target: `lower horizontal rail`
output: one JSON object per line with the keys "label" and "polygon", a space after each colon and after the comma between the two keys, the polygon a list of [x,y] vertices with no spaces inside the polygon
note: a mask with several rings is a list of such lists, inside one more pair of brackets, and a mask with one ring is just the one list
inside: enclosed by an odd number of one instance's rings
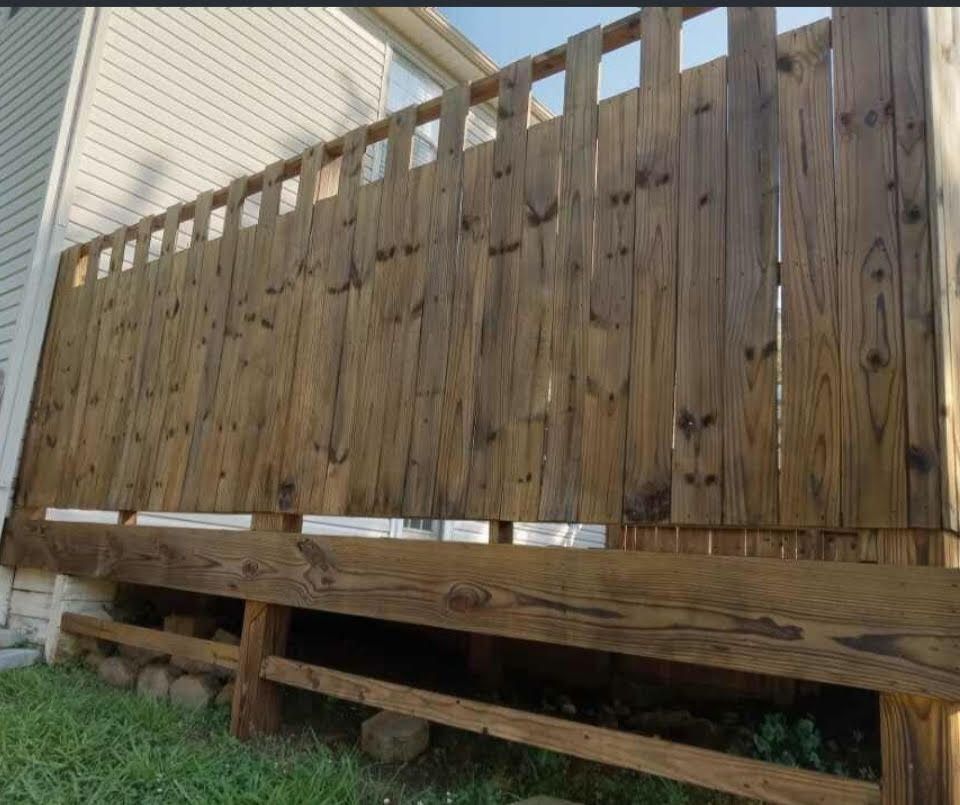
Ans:
{"label": "lower horizontal rail", "polygon": [[469,700],[271,656],[263,661],[261,676],[271,681],[417,717],[442,724],[587,759],[776,803],[880,803],[880,789],[877,784],[788,767],[662,740]]}
{"label": "lower horizontal rail", "polygon": [[254,532],[24,520],[14,517],[6,523],[0,559],[4,564],[347,614],[894,692],[912,693],[950,701],[960,701],[960,572],[951,569],[587,550],[320,536],[271,531]]}
{"label": "lower horizontal rail", "polygon": [[235,670],[238,664],[239,646],[111,621],[74,613],[64,613],[61,620],[61,631],[72,635],[89,637],[160,652],[210,664],[226,670]]}

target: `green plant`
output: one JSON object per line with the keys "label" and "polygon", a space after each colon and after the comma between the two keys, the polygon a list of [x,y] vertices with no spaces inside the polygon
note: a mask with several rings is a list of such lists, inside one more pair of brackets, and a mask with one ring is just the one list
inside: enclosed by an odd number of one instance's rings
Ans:
{"label": "green plant", "polygon": [[825,771],[822,755],[822,741],[820,733],[811,717],[800,718],[791,723],[783,713],[767,713],[753,736],[753,744],[756,756],[764,760],[790,766],[810,768]]}

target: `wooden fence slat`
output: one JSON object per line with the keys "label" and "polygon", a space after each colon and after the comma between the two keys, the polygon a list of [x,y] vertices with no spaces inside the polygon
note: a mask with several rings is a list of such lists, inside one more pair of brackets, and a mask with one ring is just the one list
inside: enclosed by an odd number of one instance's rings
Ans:
{"label": "wooden fence slat", "polygon": [[676,366],[676,426],[672,487],[672,520],[678,523],[719,524],[722,513],[723,412],[722,407],[724,250],[717,248],[724,235],[725,182],[726,60],[722,58],[683,73],[681,92],[680,193],[679,207],[684,226],[679,248]]}
{"label": "wooden fence slat", "polygon": [[259,381],[263,387],[263,393],[246,416],[254,418],[255,430],[248,431],[241,463],[245,491],[237,490],[238,495],[243,494],[243,508],[252,511],[272,511],[280,509],[280,470],[284,449],[284,437],[291,405],[301,326],[314,327],[314,322],[302,322],[302,313],[314,214],[325,156],[322,145],[317,145],[304,152],[295,210],[286,216],[286,225],[279,220],[271,249],[271,274],[262,290],[261,305],[258,314],[262,326],[257,333],[264,372]]}
{"label": "wooden fence slat", "polygon": [[347,513],[355,453],[353,432],[359,417],[358,397],[365,380],[362,374],[371,308],[382,186],[382,182],[361,187],[359,195],[350,273],[350,283],[330,443],[329,461],[324,489],[324,511],[334,515]]}
{"label": "wooden fence slat", "polygon": [[504,440],[509,404],[510,367],[516,319],[523,221],[525,158],[532,72],[529,56],[503,68],[499,73],[500,88],[496,137],[494,145],[491,209],[478,372],[473,423],[473,442],[469,459],[470,471],[466,502],[466,516],[477,519],[499,519],[505,452]]}
{"label": "wooden fence slat", "polygon": [[323,494],[330,456],[334,407],[340,390],[338,381],[348,304],[353,288],[352,260],[366,132],[363,128],[348,137],[340,163],[337,196],[325,198],[315,205],[306,262],[301,319],[287,425],[280,462],[279,482],[275,491],[277,507],[286,511],[320,511],[324,509]]}
{"label": "wooden fence slat", "polygon": [[193,365],[188,373],[185,399],[193,401],[192,429],[183,480],[179,493],[179,508],[190,511],[212,510],[215,501],[224,434],[223,429],[225,396],[218,397],[219,378],[224,369],[231,370],[233,365],[226,362],[228,351],[225,347],[228,330],[228,317],[231,313],[232,289],[246,186],[246,177],[240,177],[231,182],[221,238],[206,256],[214,263],[209,271],[204,265],[197,291],[199,311],[192,339]]}
{"label": "wooden fence slat", "polygon": [[121,272],[126,231],[125,227],[115,232],[111,239],[111,252],[107,275],[96,284],[102,300],[99,306],[97,342],[84,409],[83,421],[73,473],[74,493],[71,504],[85,508],[97,508],[101,505],[106,492],[104,480],[116,470],[115,449],[119,454],[124,447],[118,442],[123,432],[115,429],[116,407],[122,403],[120,397],[127,389],[118,388],[116,375],[122,367],[121,358],[125,331],[129,331],[133,274]]}
{"label": "wooden fence slat", "polygon": [[788,33],[778,40],[781,181],[782,185],[782,432],[780,494],[780,522],[792,525],[835,525],[840,523],[840,391],[838,285],[835,218],[823,212],[835,207],[835,184],[831,86],[830,33],[829,20]]}
{"label": "wooden fence slat", "polygon": [[430,218],[421,340],[410,442],[406,471],[403,510],[409,516],[429,517],[432,513],[440,432],[441,407],[450,339],[450,324],[458,250],[463,173],[465,124],[469,106],[469,90],[463,85],[447,89],[443,95],[437,154],[435,184]]}
{"label": "wooden fence slat", "polygon": [[956,8],[927,8],[925,13],[927,69],[925,73],[929,128],[927,138],[930,166],[928,200],[931,210],[931,220],[936,328],[939,343],[938,374],[941,390],[939,402],[943,417],[940,437],[942,462],[941,501],[943,527],[960,531],[960,385],[960,279],[955,268],[960,262],[960,233],[955,222],[960,219],[960,168],[954,156],[960,152],[960,63],[957,58],[960,48],[960,33]]}
{"label": "wooden fence slat", "polygon": [[570,38],[568,42],[563,122],[561,132],[560,192],[558,214],[558,237],[553,298],[553,332],[551,340],[551,388],[547,418],[546,457],[541,494],[540,517],[545,520],[574,521],[577,517],[587,376],[587,350],[596,200],[597,142],[599,73],[602,48],[600,27],[596,27]]}
{"label": "wooden fence slat", "polygon": [[177,315],[168,322],[169,331],[163,339],[172,338],[166,347],[170,358],[165,379],[166,389],[161,413],[162,421],[156,455],[152,466],[146,468],[147,474],[152,477],[144,491],[148,493],[145,507],[155,511],[175,508],[182,486],[187,452],[189,447],[195,407],[195,400],[188,396],[188,378],[194,370],[193,340],[196,323],[202,319],[201,299],[199,291],[208,250],[206,248],[212,204],[212,192],[208,191],[201,194],[195,202],[195,213],[188,251],[174,259],[175,264],[184,268],[181,289],[176,303]]}
{"label": "wooden fence slat", "polygon": [[[141,364],[137,358],[142,356],[140,344],[148,328],[144,323],[150,319],[149,309],[152,302],[152,293],[156,279],[156,264],[147,270],[151,240],[150,217],[145,217],[139,222],[132,266],[119,280],[117,336],[115,342],[113,364],[109,395],[105,403],[104,421],[109,423],[108,431],[104,433],[104,441],[109,440],[109,447],[105,444],[101,450],[94,494],[101,508],[132,509],[132,505],[125,505],[132,496],[132,489],[123,488],[124,475],[117,470],[123,465],[128,450],[127,442],[134,418]],[[118,233],[111,258],[111,268],[117,258],[116,271],[120,271],[123,260],[123,236]]]}
{"label": "wooden fence slat", "polygon": [[385,335],[390,344],[389,359],[386,365],[385,402],[378,474],[376,488],[375,511],[394,516],[402,515],[406,474],[415,406],[418,361],[420,349],[425,286],[429,256],[429,242],[436,171],[436,161],[410,170],[407,181],[407,205],[394,264],[383,276],[387,281]]}
{"label": "wooden fence slat", "polygon": [[841,508],[843,524],[863,526],[902,526],[907,521],[906,455],[901,284],[896,227],[896,188],[888,18],[886,10],[876,7],[834,8],[832,31],[835,59],[837,134],[837,222],[840,288],[842,440],[842,469]]}
{"label": "wooden fence slat", "polygon": [[[84,435],[83,426],[88,392],[95,362],[99,332],[99,323],[103,298],[103,286],[99,283],[98,269],[103,241],[102,237],[91,242],[86,259],[83,290],[83,298],[88,314],[82,328],[82,335],[72,342],[77,351],[64,362],[69,371],[62,376],[60,389],[64,398],[63,411],[68,412],[64,423],[66,427],[62,467],[53,462],[44,468],[43,473],[35,482],[39,490],[52,487],[58,481],[57,501],[63,505],[70,505],[75,498],[76,490],[75,485],[80,443]],[[81,323],[82,306],[77,312],[76,322],[78,327]]]}
{"label": "wooden fence slat", "polygon": [[676,333],[679,147],[680,139],[680,38],[682,15],[680,8],[645,7],[640,16],[645,39],[641,52],[641,70],[638,109],[635,262],[629,409],[624,488],[624,520],[635,522],[669,521],[671,512],[672,458]]}
{"label": "wooden fence slat", "polygon": [[517,314],[513,348],[503,476],[501,488],[501,516],[512,521],[536,520],[539,513],[549,381],[553,307],[552,300],[556,261],[560,138],[562,118],[554,118],[528,129],[525,161],[524,218],[519,279],[517,293]]}
{"label": "wooden fence slat", "polygon": [[175,248],[181,204],[174,204],[166,212],[159,259],[149,262],[151,238],[149,218],[141,219],[132,269],[128,273],[129,284],[125,290],[124,321],[129,337],[124,346],[124,359],[129,361],[129,373],[126,380],[126,390],[111,423],[120,438],[117,450],[106,470],[110,476],[106,499],[119,510],[134,510],[146,507],[137,505],[137,482],[141,458],[146,446],[146,432],[156,385],[162,382],[157,367],[160,356],[160,338],[163,323],[162,300],[165,284],[172,269],[172,252]]}
{"label": "wooden fence slat", "polygon": [[485,294],[486,268],[489,255],[494,143],[486,143],[465,152],[460,242],[454,280],[450,343],[440,421],[440,439],[437,470],[435,511],[440,517],[457,516],[465,512],[474,433],[475,404],[478,393],[478,367]]}
{"label": "wooden fence slat", "polygon": [[778,130],[776,14],[775,7],[734,7],[729,9],[727,173],[729,192],[726,222],[725,312],[723,422],[724,435],[723,520],[729,523],[776,523],[778,519],[778,485],[776,392],[778,361],[776,318],[778,238]]}
{"label": "wooden fence slat", "polygon": [[19,471],[18,501],[22,505],[44,505],[55,502],[60,474],[44,469],[54,466],[63,460],[64,442],[70,415],[63,407],[67,393],[66,373],[75,376],[78,356],[77,339],[82,343],[87,327],[87,303],[92,296],[83,288],[88,262],[86,257],[81,257],[79,247],[72,247],[61,252],[44,343],[41,355]]}
{"label": "wooden fence slat", "polygon": [[637,135],[637,91],[602,102],[599,107],[598,138],[597,217],[593,273],[590,283],[582,460],[580,487],[579,519],[588,522],[618,522],[622,513],[624,469],[628,408],[634,262]]}
{"label": "wooden fence slat", "polygon": [[[245,491],[243,469],[248,469],[249,448],[256,442],[262,422],[260,411],[264,390],[262,378],[270,376],[270,365],[276,355],[264,353],[261,332],[273,327],[273,308],[265,299],[280,287],[286,235],[289,231],[289,216],[279,217],[279,208],[282,179],[282,160],[268,166],[259,202],[258,221],[252,235],[252,247],[238,251],[234,273],[232,301],[229,321],[232,368],[226,375],[221,369],[219,394],[224,396],[224,439],[214,511],[243,510]],[[275,237],[279,230],[283,237]]]}
{"label": "wooden fence slat", "polygon": [[939,527],[941,520],[941,489],[936,354],[936,338],[929,219],[927,211],[927,128],[924,79],[923,12],[920,7],[889,7],[889,23],[897,185],[897,223],[902,287],[907,448],[907,524],[919,527]]}
{"label": "wooden fence slat", "polygon": [[387,416],[388,400],[395,401],[396,389],[389,387],[393,374],[391,363],[393,340],[397,335],[395,317],[404,315],[398,309],[397,288],[393,281],[395,273],[402,272],[404,242],[407,214],[416,202],[407,196],[411,189],[410,164],[415,117],[412,107],[396,112],[392,117],[385,171],[382,183],[374,265],[370,276],[371,294],[368,329],[366,333],[360,381],[356,388],[356,413],[351,440],[351,463],[347,512],[370,515],[378,510],[377,484]]}

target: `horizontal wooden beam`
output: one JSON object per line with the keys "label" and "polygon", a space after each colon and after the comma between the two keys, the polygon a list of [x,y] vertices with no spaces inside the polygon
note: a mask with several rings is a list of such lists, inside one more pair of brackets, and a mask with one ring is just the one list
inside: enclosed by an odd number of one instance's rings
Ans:
{"label": "horizontal wooden beam", "polygon": [[[602,27],[603,53],[611,52],[641,39],[640,12],[636,12]],[[563,43],[532,58],[532,75],[534,81],[557,74],[565,69],[567,45]],[[477,78],[468,84],[470,92],[470,106],[488,102],[497,97],[499,89],[499,73]],[[418,125],[439,120],[442,99],[439,95],[416,106],[416,121]],[[367,146],[387,139],[390,118],[386,117],[367,126]],[[299,175],[302,167],[302,154],[297,154],[284,161],[283,180],[291,179]],[[248,176],[245,191],[247,198],[263,190],[264,170]],[[343,136],[324,144],[324,149],[330,158],[340,157],[347,137]],[[215,190],[212,201],[212,209],[226,206],[228,197],[229,186]],[[183,204],[180,213],[180,223],[192,220],[196,213],[196,201]],[[688,20],[704,14],[716,7],[691,7],[683,7],[683,19]],[[165,212],[154,216],[151,223],[152,233],[164,228]],[[125,239],[132,240],[137,236],[137,226],[130,225]],[[85,255],[89,249],[89,244],[82,244],[80,254]]]}
{"label": "horizontal wooden beam", "polygon": [[61,631],[74,635],[94,638],[178,656],[197,661],[208,663],[227,670],[235,670],[238,664],[239,648],[234,645],[163,631],[110,621],[76,613],[64,613],[61,620]]}
{"label": "horizontal wooden beam", "polygon": [[662,740],[451,696],[270,656],[263,662],[262,675],[271,681],[430,720],[434,722],[637,771],[653,774],[773,803],[880,803],[880,788],[876,784],[772,764]]}
{"label": "horizontal wooden beam", "polygon": [[960,701],[960,573],[951,569],[744,558],[319,536],[269,531],[255,532],[23,520],[18,516],[7,521],[0,556],[1,563],[328,611],[881,690],[912,693]]}

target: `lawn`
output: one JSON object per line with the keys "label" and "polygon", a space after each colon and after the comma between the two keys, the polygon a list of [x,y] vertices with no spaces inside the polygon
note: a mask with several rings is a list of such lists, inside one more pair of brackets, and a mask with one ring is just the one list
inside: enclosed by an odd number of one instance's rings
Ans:
{"label": "lawn", "polygon": [[0,803],[24,803],[333,803],[351,805],[482,805],[511,802],[535,794],[549,794],[593,805],[727,803],[733,800],[703,790],[446,729],[435,729],[431,749],[411,764],[383,765],[369,761],[355,749],[358,724],[371,710],[327,701],[314,725],[283,737],[243,745],[227,734],[228,714],[224,708],[191,714],[105,686],[96,676],[81,667],[40,667],[0,673]]}

